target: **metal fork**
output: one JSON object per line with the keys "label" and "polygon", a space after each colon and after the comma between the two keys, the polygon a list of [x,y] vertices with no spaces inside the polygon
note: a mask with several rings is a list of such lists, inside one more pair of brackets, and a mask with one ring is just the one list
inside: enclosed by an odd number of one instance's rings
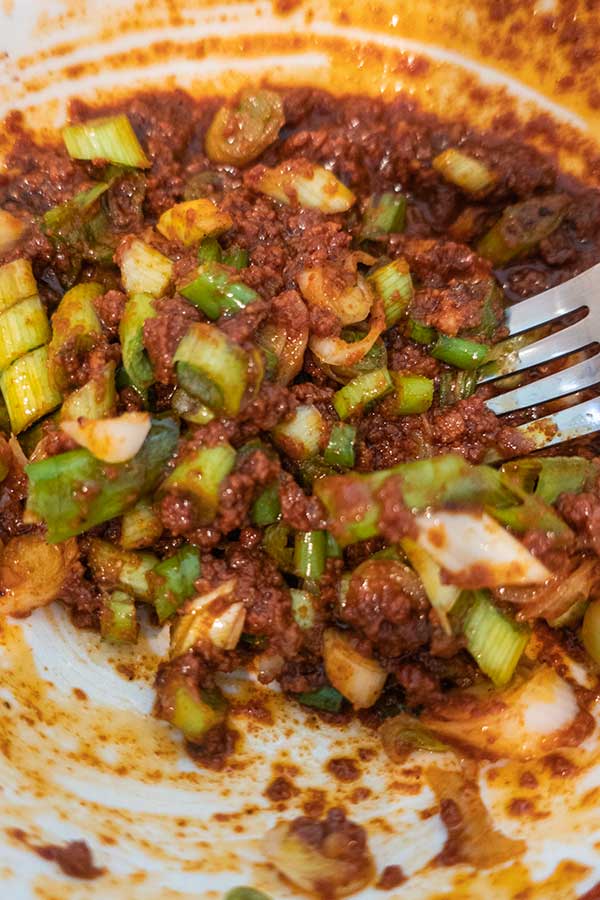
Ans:
{"label": "metal fork", "polygon": [[[557,332],[523,347],[503,361],[501,370],[481,377],[478,383],[485,383],[550,361],[600,343],[600,263],[574,278],[529,299],[522,301],[507,309],[505,322],[511,337],[584,308],[587,312],[584,318]],[[600,346],[594,354],[585,360],[556,373],[487,400],[488,408],[500,415],[570,395],[600,383]],[[587,435],[600,430],[600,395],[520,426],[519,430],[533,440],[537,449]]]}

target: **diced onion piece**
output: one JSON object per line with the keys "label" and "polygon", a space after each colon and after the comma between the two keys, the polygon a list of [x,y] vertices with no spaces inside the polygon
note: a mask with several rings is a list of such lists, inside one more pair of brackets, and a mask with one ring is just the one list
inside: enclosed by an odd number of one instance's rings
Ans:
{"label": "diced onion piece", "polygon": [[151,164],[144,152],[126,114],[120,114],[113,116],[93,119],[84,123],[71,125],[64,128],[62,134],[68,153],[72,158],[86,160],[102,159],[120,165],[141,168],[149,168]]}
{"label": "diced onion piece", "polygon": [[310,404],[304,404],[297,407],[291,419],[278,425],[273,430],[273,437],[278,446],[290,457],[297,460],[306,459],[318,453],[325,434],[325,422],[318,408]]}
{"label": "diced onion piece", "polygon": [[9,249],[19,240],[25,229],[25,223],[4,209],[0,209],[0,253],[3,253]]}
{"label": "diced onion piece", "polygon": [[568,731],[580,711],[573,688],[551,668],[542,666],[528,678],[501,692],[482,693],[461,691],[459,696],[446,695],[443,701],[423,713],[419,721],[436,735],[455,740],[459,743],[489,755],[522,759],[538,759],[546,753],[571,742]]}
{"label": "diced onion piece", "polygon": [[[240,637],[245,617],[243,605],[236,602],[231,603],[236,585],[236,579],[230,579],[212,590],[190,601],[172,630],[170,654],[172,659],[184,654],[202,640],[208,640],[212,643],[219,642],[216,646],[226,649],[234,649]],[[230,607],[235,605],[236,609],[230,618],[226,617]],[[215,622],[220,619],[221,623],[215,626]]]}
{"label": "diced onion piece", "polygon": [[455,148],[449,148],[433,158],[432,167],[448,181],[469,193],[480,194],[487,191],[492,187],[496,180],[494,173],[483,163],[479,160]]}
{"label": "diced onion piece", "polygon": [[199,242],[208,236],[217,236],[228,230],[233,224],[231,217],[226,213],[220,211],[216,204],[212,200],[205,198],[187,201],[177,204],[161,215],[156,226],[158,231],[169,240],[177,241],[185,246],[190,246]]}
{"label": "diced onion piece", "polygon": [[356,275],[356,283],[348,286],[344,277],[345,272],[341,272],[332,266],[321,266],[301,271],[296,278],[300,291],[310,305],[327,308],[336,314],[343,326],[364,321],[369,315],[373,302],[373,295],[367,281],[360,275]]}
{"label": "diced onion piece", "polygon": [[118,249],[118,258],[121,271],[121,278],[125,291],[129,294],[145,293],[157,298],[163,296],[172,278],[173,272],[173,264],[170,259],[148,244],[136,238],[127,238]]}
{"label": "diced onion piece", "polygon": [[0,614],[24,616],[36,608],[48,604],[57,597],[67,576],[70,572],[78,554],[76,541],[72,539],[59,545],[46,543],[44,536],[38,533],[31,533],[11,538],[0,553]]}
{"label": "diced onion piece", "polygon": [[206,133],[205,144],[206,153],[210,160],[227,165],[242,166],[257,158],[266,148],[276,140],[279,132],[285,121],[282,98],[276,93],[269,90],[244,90],[235,106],[224,105],[216,113]]}
{"label": "diced onion piece", "polygon": [[214,619],[209,631],[209,637],[214,646],[224,650],[233,650],[237,645],[242,633],[246,615],[246,611],[242,602],[237,602],[232,604],[219,616]]}
{"label": "diced onion piece", "polygon": [[326,674],[331,684],[357,709],[368,708],[374,705],[383,690],[387,674],[376,660],[365,657],[352,647],[347,636],[331,627],[325,631],[323,639],[323,655]]}
{"label": "diced onion piece", "polygon": [[350,858],[345,858],[335,852],[335,832],[329,836],[332,852],[327,853],[327,837],[323,843],[323,850],[302,839],[301,835],[294,831],[291,823],[281,822],[268,832],[262,843],[262,849],[268,861],[298,888],[313,895],[330,898],[337,898],[356,893],[368,884],[373,876],[373,864],[370,855],[366,850],[362,859],[355,854]]}
{"label": "diced onion piece", "polygon": [[455,604],[461,591],[458,586],[442,583],[440,567],[430,554],[423,549],[417,542],[410,538],[403,538],[400,543],[411,565],[419,576],[431,604],[436,611],[443,627],[447,634],[451,634],[451,629],[447,615]]}
{"label": "diced onion piece", "polygon": [[37,284],[34,278],[30,260],[22,259],[17,259],[0,267],[0,312],[4,311],[19,301],[37,293]]}
{"label": "diced onion piece", "polygon": [[309,344],[311,350],[319,360],[330,365],[352,367],[362,360],[375,343],[385,328],[385,316],[382,302],[380,298],[376,297],[373,302],[369,330],[362,340],[348,342],[339,337],[322,337],[315,335],[311,336]]}
{"label": "diced onion piece", "polygon": [[117,417],[91,420],[82,419],[61,421],[61,429],[80,445],[89,450],[96,458],[108,463],[122,463],[133,458],[140,449],[150,430],[151,424],[150,414],[145,412],[129,412]]}
{"label": "diced onion piece", "polygon": [[306,208],[317,209],[326,214],[333,214],[347,211],[355,202],[355,195],[328,170],[305,159],[298,158],[284,163],[275,168],[262,170],[255,185],[259,191],[285,204],[296,204]]}
{"label": "diced onion piece", "polygon": [[12,431],[17,434],[24,430],[34,422],[60,405],[61,396],[50,374],[47,348],[44,346],[30,352],[13,362],[0,376],[0,387],[9,413]]}
{"label": "diced onion piece", "polygon": [[488,514],[450,511],[429,511],[418,516],[416,520],[419,533],[417,540],[420,546],[446,571],[451,582],[466,587],[499,587],[503,585],[541,584],[551,577],[549,570],[516,539]]}

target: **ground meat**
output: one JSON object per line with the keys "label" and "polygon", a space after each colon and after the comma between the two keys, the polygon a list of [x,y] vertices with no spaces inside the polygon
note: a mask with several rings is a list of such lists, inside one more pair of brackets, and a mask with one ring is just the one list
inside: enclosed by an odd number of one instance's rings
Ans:
{"label": "ground meat", "polygon": [[84,880],[92,880],[104,874],[105,869],[95,866],[90,848],[85,841],[79,840],[69,842],[64,845],[51,845],[32,846],[36,853],[45,860],[56,862],[64,874],[73,878],[78,878]]}
{"label": "ground meat", "polygon": [[111,338],[116,338],[118,335],[119,324],[123,314],[127,298],[125,294],[120,291],[114,290],[110,290],[94,300],[94,305],[100,319],[106,335]]}
{"label": "ground meat", "polygon": [[408,879],[400,865],[390,865],[385,867],[380,876],[376,886],[379,890],[392,890],[406,882]]}
{"label": "ground meat", "polygon": [[94,629],[98,627],[102,601],[99,589],[85,577],[85,571],[81,562],[77,561],[71,567],[66,579],[61,588],[60,598],[70,611],[72,620],[77,627]]}
{"label": "ground meat", "polygon": [[317,497],[307,497],[302,490],[288,473],[281,473],[279,495],[283,521],[294,529],[301,531],[323,528],[325,521],[324,511]]}
{"label": "ground meat", "polygon": [[[450,282],[445,288],[428,288],[416,292],[409,313],[418,321],[436,328],[447,335],[455,335],[467,329],[475,334],[480,331],[485,306],[490,294],[490,279],[473,282],[458,281]],[[496,324],[499,324],[502,318],[502,307],[497,303],[494,312]]]}
{"label": "ground meat", "polygon": [[558,505],[559,511],[566,520],[595,552],[600,556],[600,498],[595,493],[584,492],[577,495],[569,494],[564,494],[559,498]]}
{"label": "ground meat", "polygon": [[384,658],[399,657],[413,652],[429,643],[430,627],[428,616],[430,606],[420,581],[413,571],[393,560],[380,559],[365,562],[355,571],[350,581],[344,604],[339,613],[340,619],[350,625],[367,638]]}
{"label": "ground meat", "polygon": [[174,382],[173,358],[179,343],[190,327],[193,322],[199,321],[200,316],[197,310],[185,300],[176,297],[155,301],[156,317],[148,318],[144,323],[144,344],[153,369],[154,375],[157,381],[168,384]]}

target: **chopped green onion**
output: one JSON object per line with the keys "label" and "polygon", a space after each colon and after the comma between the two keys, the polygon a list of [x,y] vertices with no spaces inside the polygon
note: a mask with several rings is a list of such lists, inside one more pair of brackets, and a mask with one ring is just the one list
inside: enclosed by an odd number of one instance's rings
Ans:
{"label": "chopped green onion", "polygon": [[0,370],[7,368],[10,364],[27,352],[44,344],[50,339],[50,328],[46,313],[39,297],[36,295],[19,302],[0,314]]}
{"label": "chopped green onion", "polygon": [[342,550],[334,536],[330,532],[326,532],[326,558],[342,558],[343,554]]}
{"label": "chopped green onion", "polygon": [[222,250],[218,240],[216,237],[207,237],[202,240],[198,249],[198,262],[202,265],[212,262],[221,262],[222,254]]}
{"label": "chopped green onion", "polygon": [[334,408],[342,420],[363,411],[368,404],[382,397],[393,389],[393,383],[387,368],[381,368],[359,375],[334,394],[333,401]]}
{"label": "chopped green onion", "polygon": [[485,164],[469,155],[455,148],[449,148],[433,158],[432,167],[448,181],[467,192],[474,194],[480,194],[490,189],[496,181],[496,177]]}
{"label": "chopped green onion", "polygon": [[207,157],[214,162],[241,167],[255,159],[276,140],[279,132],[285,123],[285,118],[282,98],[274,91],[263,89],[254,90],[249,89],[242,92],[236,105],[225,104],[216,113],[206,133],[205,146]]}
{"label": "chopped green onion", "polygon": [[152,554],[146,553],[139,553],[121,548],[107,541],[97,538],[90,538],[88,552],[87,561],[95,580],[109,589],[117,589],[128,592],[140,599],[149,600],[151,595],[148,574],[158,562],[157,558]]}
{"label": "chopped green onion", "polygon": [[295,699],[303,705],[313,708],[329,712],[339,712],[343,704],[344,699],[341,693],[329,684],[322,687],[311,691],[302,692],[295,695]]}
{"label": "chopped green onion", "polygon": [[192,743],[201,743],[210,730],[224,722],[227,714],[227,703],[218,688],[203,689],[191,684],[179,675],[170,675],[161,685],[161,701],[159,714],[182,733],[186,739]]}
{"label": "chopped green onion", "polygon": [[304,590],[290,589],[292,612],[293,617],[296,623],[301,629],[307,630],[314,626],[316,619],[313,597],[309,591]]}
{"label": "chopped green onion", "polygon": [[408,338],[418,343],[426,345],[434,343],[437,337],[437,332],[433,327],[428,326],[413,319],[409,319],[406,326],[406,333]]}
{"label": "chopped green onion", "polygon": [[111,415],[114,411],[116,403],[115,370],[115,362],[109,362],[84,385],[71,393],[66,397],[61,408],[60,416],[61,420],[76,420],[80,418],[93,419],[100,419]]}
{"label": "chopped green onion", "polygon": [[241,886],[232,889],[228,891],[223,900],[272,900],[269,896],[260,891],[250,887]]}
{"label": "chopped green onion", "polygon": [[160,537],[163,531],[162,521],[154,508],[152,501],[149,497],[143,497],[133,507],[125,512],[122,517],[120,543],[125,550],[134,550],[152,546]]}
{"label": "chopped green onion", "polygon": [[148,387],[154,382],[154,373],[144,346],[144,324],[147,320],[157,316],[153,297],[147,293],[133,294],[128,300],[119,327],[119,335],[121,344],[123,365],[131,383],[142,396],[146,397]]}
{"label": "chopped green onion", "polygon": [[236,458],[236,452],[227,442],[211,447],[201,447],[193,452],[191,456],[179,462],[161,486],[161,493],[172,493],[190,498],[194,503],[198,524],[203,526],[211,523],[217,512],[221,486],[225,479],[233,469]]}
{"label": "chopped green onion", "polygon": [[139,630],[134,599],[128,594],[119,589],[104,597],[100,614],[100,632],[103,639],[116,644],[136,643]]}
{"label": "chopped green onion", "polygon": [[161,297],[165,294],[173,275],[173,264],[171,260],[153,247],[139,239],[134,238],[128,240],[124,248],[119,250],[118,256],[123,286],[127,294],[148,294],[154,297]]}
{"label": "chopped green onion", "polygon": [[398,372],[389,372],[394,386],[394,392],[386,403],[388,411],[394,415],[400,415],[419,414],[427,411],[433,402],[434,381],[424,376],[402,374]]}
{"label": "chopped green onion", "polygon": [[266,527],[263,537],[262,545],[265,551],[277,564],[282,571],[289,572],[294,571],[294,552],[293,548],[289,546],[289,541],[291,529],[282,522],[278,522]]}
{"label": "chopped green onion", "polygon": [[189,330],[178,345],[174,358],[178,381],[185,391],[198,399],[214,412],[234,416],[238,413],[246,390],[248,371],[248,355],[215,326],[197,322]]}
{"label": "chopped green onion", "polygon": [[135,643],[138,637],[139,629],[136,612],[135,603],[131,596],[121,591],[114,591],[113,593],[104,597],[100,613],[100,632],[103,639],[115,644]]}
{"label": "chopped green onion", "polygon": [[71,354],[73,350],[78,354],[87,352],[98,342],[102,335],[102,327],[93,301],[104,292],[100,283],[90,282],[77,285],[65,293],[52,317],[52,339],[48,348],[50,364],[53,376],[58,386],[64,391],[68,382],[62,355]]}
{"label": "chopped green onion", "polygon": [[239,280],[226,269],[218,263],[205,263],[198,268],[196,276],[189,282],[179,287],[179,292],[202,311],[210,319],[216,319],[225,313],[234,314],[260,298],[257,292]]}
{"label": "chopped green onion", "polygon": [[477,245],[477,252],[489,260],[496,266],[504,265],[515,257],[529,252],[543,239],[549,236],[561,223],[570,199],[567,195],[556,194],[534,197],[506,208],[501,217],[481,239]]}
{"label": "chopped green onion", "polygon": [[[462,504],[492,506],[514,503],[517,498],[502,482],[500,473],[488,466],[472,466],[457,454],[447,454],[432,458],[403,463],[390,469],[377,471],[366,475],[356,473],[329,476],[315,481],[314,492],[326,509],[329,522],[328,527],[341,546],[378,536],[381,511],[378,492],[389,478],[396,478],[406,506],[417,511],[432,506],[442,507],[447,504],[460,506]],[[498,511],[494,508],[487,510],[496,517]]]}
{"label": "chopped green onion", "polygon": [[25,222],[14,216],[4,209],[0,209],[0,253],[3,254],[12,247],[17,242],[24,232],[26,227]]}
{"label": "chopped green onion", "polygon": [[186,543],[173,555],[156,564],[149,577],[151,585],[154,604],[160,624],[162,624],[175,613],[180,606],[194,594],[196,580],[200,577],[201,571],[200,555],[198,549]]}
{"label": "chopped green onion", "polygon": [[355,452],[356,428],[346,423],[336,423],[332,427],[328,444],[324,452],[324,460],[327,465],[343,468],[353,468],[355,463]]}
{"label": "chopped green onion", "polygon": [[373,269],[366,278],[382,300],[385,314],[386,328],[390,328],[400,320],[405,314],[414,294],[412,280],[407,262],[404,258],[399,258],[383,266]]}
{"label": "chopped green onion", "polygon": [[478,373],[473,371],[460,370],[452,372],[442,372],[439,377],[438,385],[439,391],[439,404],[441,408],[450,407],[474,394],[477,388],[478,378]]}
{"label": "chopped green onion", "polygon": [[144,152],[126,114],[120,114],[113,116],[93,119],[81,124],[76,124],[65,127],[62,134],[68,153],[72,158],[86,160],[103,159],[118,165],[140,168],[149,168],[151,164]]}
{"label": "chopped green onion", "polygon": [[311,579],[319,579],[325,570],[326,556],[326,535],[324,531],[309,531],[307,532],[298,532],[295,537],[294,554],[294,565],[296,573],[299,577]]}
{"label": "chopped green onion", "polygon": [[348,210],[355,202],[355,195],[328,170],[305,159],[294,159],[275,168],[262,171],[256,183],[257,190],[285,204],[296,204],[304,208],[317,209],[326,214],[342,213]]}
{"label": "chopped green onion", "polygon": [[369,198],[363,214],[360,236],[362,240],[375,240],[390,233],[396,233],[404,231],[406,219],[406,210],[407,204],[406,197],[401,194],[391,192],[387,192],[380,195],[373,195]]}
{"label": "chopped green onion", "polygon": [[26,354],[14,362],[0,374],[0,387],[9,414],[12,431],[16,435],[30,426],[33,422],[55,409],[61,402],[61,396],[50,375],[47,347],[41,347]]}
{"label": "chopped green onion", "polygon": [[240,270],[246,268],[249,262],[249,255],[247,250],[241,247],[233,246],[222,253],[222,263],[227,266]]}
{"label": "chopped green onion", "polygon": [[469,370],[479,368],[485,361],[488,355],[489,349],[487,345],[462,338],[440,334],[430,352],[433,357],[457,368]]}
{"label": "chopped green onion", "polygon": [[122,464],[105,464],[84,449],[69,451],[32,463],[25,468],[30,483],[26,514],[42,520],[47,525],[49,542],[58,542],[88,530],[96,525],[121,515],[141,497],[154,489],[163,472],[165,465],[175,451],[178,439],[178,425],[173,418],[163,417],[153,419],[152,427],[141,449],[132,460]]}
{"label": "chopped green onion", "polygon": [[318,408],[310,404],[304,404],[297,407],[293,415],[289,420],[278,425],[272,431],[274,441],[287,455],[294,459],[299,460],[307,459],[319,453],[325,430],[325,422]]}
{"label": "chopped green onion", "polygon": [[281,513],[281,507],[279,497],[279,486],[278,482],[274,482],[265,488],[255,501],[251,510],[251,518],[253,523],[260,527],[270,525],[277,521]]}
{"label": "chopped green onion", "polygon": [[384,750],[394,762],[404,762],[408,754],[416,750],[431,752],[444,752],[450,749],[447,745],[442,742],[415,717],[404,712],[400,712],[387,720],[380,729],[380,733]]}
{"label": "chopped green onion", "polygon": [[487,591],[473,591],[464,593],[459,604],[466,604],[466,612],[458,613],[461,623],[461,629],[467,640],[467,648],[482,671],[499,687],[506,685],[511,679],[530,637],[530,629],[526,626],[518,624],[494,606]]}
{"label": "chopped green onion", "polygon": [[[110,264],[113,260],[114,250],[107,232],[108,219],[99,202],[101,197],[110,187],[110,183],[102,182],[80,192],[66,202],[52,208],[43,215],[43,229],[53,242],[57,251],[70,262],[67,271],[61,271],[62,280],[70,284],[78,277],[83,257],[93,261]],[[103,238],[108,239],[105,245]]]}
{"label": "chopped green onion", "polygon": [[580,457],[546,457],[526,458],[504,464],[501,468],[502,473],[511,481],[516,481],[524,490],[532,493],[548,504],[553,504],[562,493],[576,494],[586,489],[599,475],[600,471],[593,461]]}
{"label": "chopped green onion", "polygon": [[33,295],[37,294],[37,284],[34,278],[30,260],[22,259],[17,259],[0,267],[0,312],[7,310],[16,303]]}
{"label": "chopped green onion", "polygon": [[231,218],[227,213],[221,212],[212,199],[200,198],[195,200],[185,201],[174,206],[161,215],[156,226],[158,231],[169,240],[177,242],[187,247],[198,243],[207,237],[216,237],[230,229],[233,223]]}
{"label": "chopped green onion", "polygon": [[215,418],[215,414],[204,404],[197,399],[186,392],[183,388],[179,387],[175,391],[171,399],[171,403],[172,409],[188,422],[199,425],[204,425],[211,421]]}

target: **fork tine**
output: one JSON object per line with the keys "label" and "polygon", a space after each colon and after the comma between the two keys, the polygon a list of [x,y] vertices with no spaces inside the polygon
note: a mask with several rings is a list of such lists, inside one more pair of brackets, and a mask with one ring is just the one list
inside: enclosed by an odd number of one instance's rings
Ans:
{"label": "fork tine", "polygon": [[596,355],[561,371],[488,400],[485,405],[498,415],[527,407],[543,403],[550,400],[571,394],[600,382],[600,353]]}
{"label": "fork tine", "polygon": [[600,397],[596,397],[553,414],[519,426],[519,431],[534,442],[535,449],[541,449],[562,442],[585,436],[600,430]]}
{"label": "fork tine", "polygon": [[[580,350],[597,341],[597,337],[593,335],[589,316],[573,325],[522,348],[503,367],[502,376],[513,373],[538,365],[545,363],[575,351]],[[480,378],[480,384],[496,379],[500,376],[496,373]]]}
{"label": "fork tine", "polygon": [[511,336],[552,320],[567,313],[574,311],[588,305],[591,298],[597,293],[600,280],[600,264],[585,271],[571,280],[551,288],[532,298],[518,302],[506,310],[505,322]]}

